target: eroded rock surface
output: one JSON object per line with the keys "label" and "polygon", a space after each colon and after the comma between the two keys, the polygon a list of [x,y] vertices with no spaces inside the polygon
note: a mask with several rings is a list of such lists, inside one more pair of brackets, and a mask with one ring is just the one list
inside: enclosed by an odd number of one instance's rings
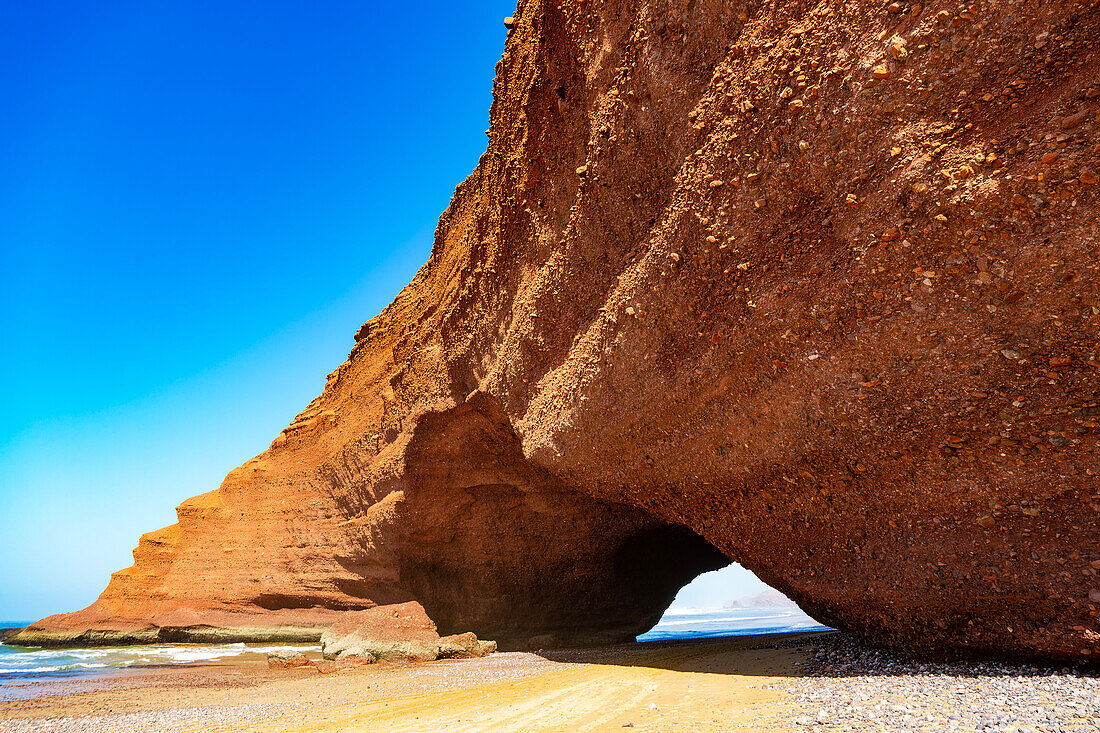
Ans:
{"label": "eroded rock surface", "polygon": [[182,504],[177,525],[143,537],[134,561],[88,610],[39,622],[30,634],[248,626],[321,628],[341,611],[418,599],[445,632],[466,630],[516,646],[547,637],[560,643],[627,638],[656,620],[681,583],[729,558],[743,563],[822,621],[908,650],[1079,659],[1100,654],[1097,334],[1100,20],[1096,3],[991,0],[957,3],[533,0],[520,3],[497,76],[488,151],[441,218],[431,258],[393,304],[359,330],[350,358],[330,375],[325,389],[264,453],[230,474],[218,490]]}

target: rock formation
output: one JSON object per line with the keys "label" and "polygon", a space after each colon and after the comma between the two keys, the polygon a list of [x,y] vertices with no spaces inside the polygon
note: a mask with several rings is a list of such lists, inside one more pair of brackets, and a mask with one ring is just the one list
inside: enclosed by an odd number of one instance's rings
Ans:
{"label": "rock formation", "polygon": [[325,658],[339,661],[358,660],[369,664],[378,661],[430,661],[441,658],[466,658],[486,656],[496,650],[496,642],[480,640],[471,632],[442,637],[437,633],[437,627],[418,602],[375,607],[367,610],[345,612],[321,637],[322,651]]}
{"label": "rock formation", "polygon": [[310,666],[311,662],[303,653],[294,651],[284,650],[286,651],[278,651],[268,652],[267,657],[267,663],[269,668],[274,669],[295,669]]}
{"label": "rock formation", "polygon": [[232,472],[218,490],[183,503],[175,526],[142,537],[133,567],[115,574],[100,600],[80,613],[45,619],[22,638],[71,640],[90,631],[164,635],[291,628],[315,637],[340,611],[418,599],[446,633],[468,630],[511,646],[624,639],[653,623],[679,587],[697,573],[736,559],[823,622],[911,651],[1079,659],[1099,655],[1100,562],[1097,363],[1100,211],[1100,12],[1096,1],[984,0],[970,4],[761,0],[523,0],[517,10],[495,84],[488,150],[441,217],[431,258],[392,304],[360,329],[348,360],[329,375],[326,388],[263,453]]}

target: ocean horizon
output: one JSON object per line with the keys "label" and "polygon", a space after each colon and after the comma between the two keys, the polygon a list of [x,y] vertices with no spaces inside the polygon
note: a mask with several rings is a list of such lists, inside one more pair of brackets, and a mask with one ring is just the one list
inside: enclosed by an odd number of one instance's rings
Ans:
{"label": "ocean horizon", "polygon": [[715,607],[669,609],[654,628],[636,638],[640,642],[708,638],[794,632],[827,631],[832,629],[816,621],[796,607],[749,607],[737,608]]}

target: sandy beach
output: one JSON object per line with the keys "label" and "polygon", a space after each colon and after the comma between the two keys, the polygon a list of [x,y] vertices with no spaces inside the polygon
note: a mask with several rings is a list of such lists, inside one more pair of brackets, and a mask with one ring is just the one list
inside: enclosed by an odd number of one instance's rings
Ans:
{"label": "sandy beach", "polygon": [[908,660],[886,652],[868,649],[837,633],[814,633],[635,644],[598,649],[527,653],[499,653],[483,659],[439,661],[425,664],[355,667],[321,675],[315,669],[269,670],[259,654],[226,662],[128,670],[96,678],[43,683],[39,689],[24,688],[25,699],[0,703],[0,729],[13,732],[172,731],[606,731],[630,729],[654,731],[804,731],[814,733],[837,731],[981,731],[985,733],[1059,733],[1100,730],[1100,679],[1088,671],[981,663],[937,664]]}
{"label": "sandy beach", "polygon": [[442,661],[419,665],[359,667],[322,675],[311,669],[269,670],[261,657],[230,662],[128,671],[94,679],[42,686],[43,696],[0,704],[0,725],[8,731],[373,731],[598,731],[602,730],[769,731],[790,730],[788,696],[775,685],[795,674],[806,653],[795,649],[756,649],[761,639],[745,637],[737,639],[627,646],[607,649],[546,653],[499,653],[483,659]]}

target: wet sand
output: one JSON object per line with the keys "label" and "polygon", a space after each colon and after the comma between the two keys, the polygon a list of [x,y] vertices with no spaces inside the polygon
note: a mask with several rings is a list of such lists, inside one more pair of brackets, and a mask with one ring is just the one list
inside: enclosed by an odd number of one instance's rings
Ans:
{"label": "wet sand", "polygon": [[498,653],[484,659],[439,661],[421,665],[358,667],[323,675],[313,669],[269,670],[263,658],[238,658],[230,662],[128,671],[88,680],[49,684],[26,692],[37,697],[0,703],[0,729],[7,731],[124,731],[138,733],[149,731],[608,731],[612,730],[687,731],[784,731],[796,729],[790,693],[784,689],[810,655],[801,648],[754,648],[779,639],[812,635],[783,635],[627,645],[605,649],[531,653]]}

